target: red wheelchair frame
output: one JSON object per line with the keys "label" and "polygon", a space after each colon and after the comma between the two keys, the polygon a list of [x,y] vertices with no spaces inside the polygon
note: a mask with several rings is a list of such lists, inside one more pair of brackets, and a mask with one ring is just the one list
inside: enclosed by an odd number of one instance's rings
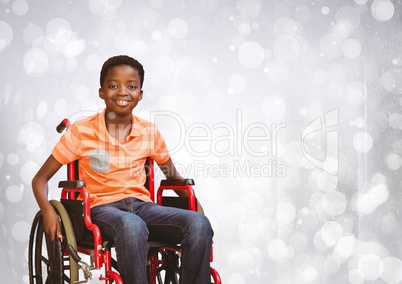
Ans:
{"label": "red wheelchair frame", "polygon": [[[113,270],[112,248],[112,243],[102,239],[102,235],[100,229],[91,221],[90,210],[89,194],[84,182],[78,179],[77,162],[74,162],[67,165],[67,180],[58,182],[61,189],[61,203],[66,200],[81,200],[83,219],[84,226],[93,234],[93,247],[81,246],[78,240],[76,247],[70,245],[59,250],[64,257],[68,259],[70,255],[75,262],[83,264],[80,267],[84,272],[85,281],[71,281],[75,283],[86,283],[91,276],[90,270],[104,268],[104,275],[99,275],[99,280],[103,281],[107,284],[111,284],[113,281],[117,284],[122,284],[123,282],[119,273]],[[167,201],[172,201],[172,197],[167,197],[163,196],[163,192],[169,190],[186,190],[188,194],[188,199],[185,197],[186,209],[196,211],[196,199],[193,187],[194,183],[192,179],[184,179],[182,180],[162,180],[157,192],[157,204],[162,205]],[[148,260],[149,274],[149,284],[157,284],[158,274],[158,267],[165,265],[165,260],[158,257],[162,252],[168,251],[176,253],[181,250],[180,245],[156,242],[149,242],[149,247],[154,251]],[[31,228],[29,255],[30,283],[38,283],[42,283],[42,276],[34,275],[33,263],[37,264],[36,259],[34,261],[32,256],[33,238],[38,235],[36,228]],[[154,162],[149,158],[145,164],[148,168],[147,175],[147,182],[152,201],[155,202],[154,169]],[[59,133],[70,127],[70,123],[68,119],[64,119],[56,128]],[[221,284],[221,279],[217,271],[211,267],[211,276],[214,284]],[[81,261],[77,252],[91,256],[91,264],[89,265]],[[62,262],[62,270],[69,270],[72,265],[66,265]],[[210,261],[213,262],[213,250],[211,246],[211,254]],[[69,216],[71,213],[65,205],[65,207]],[[40,282],[34,282],[34,280],[40,277]],[[173,197],[176,199],[184,199],[180,197]],[[70,217],[72,223],[74,223],[74,219]],[[42,242],[42,236],[39,241]]]}

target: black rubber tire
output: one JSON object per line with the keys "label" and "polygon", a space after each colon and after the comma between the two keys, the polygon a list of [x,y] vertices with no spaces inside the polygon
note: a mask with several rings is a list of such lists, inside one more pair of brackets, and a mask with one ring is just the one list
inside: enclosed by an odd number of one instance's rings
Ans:
{"label": "black rubber tire", "polygon": [[[68,283],[72,284],[76,281],[78,281],[78,264],[68,255],[67,246],[72,245],[76,251],[77,249],[75,235],[69,216],[63,205],[59,201],[51,200],[51,203],[59,216],[62,226],[62,234],[64,237],[62,241],[58,239],[52,242],[49,236],[44,232],[43,219],[41,211],[37,213],[33,221],[30,234],[29,243],[28,261],[29,269],[29,278],[30,284],[55,284]],[[65,269],[65,267],[69,267],[69,269]]]}

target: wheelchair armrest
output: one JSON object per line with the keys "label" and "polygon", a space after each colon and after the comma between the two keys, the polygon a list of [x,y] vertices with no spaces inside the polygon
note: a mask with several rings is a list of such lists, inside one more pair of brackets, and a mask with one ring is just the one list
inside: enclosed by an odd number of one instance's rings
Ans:
{"label": "wheelchair armrest", "polygon": [[[197,201],[195,195],[194,189],[191,187],[196,184],[195,183],[193,179],[165,179],[167,180],[162,180],[158,189],[157,194],[157,203],[160,205],[167,202],[164,200],[168,199],[163,196],[163,191],[168,190],[184,190],[188,193],[188,197],[183,198],[187,201],[188,207],[186,206],[189,210],[196,211],[197,209]],[[181,207],[183,206],[178,206]]]}
{"label": "wheelchair armrest", "polygon": [[80,188],[84,186],[85,186],[85,182],[82,180],[68,180],[66,181],[60,181],[58,185],[59,188]]}
{"label": "wheelchair armrest", "polygon": [[62,188],[61,199],[76,199],[80,196],[82,200],[89,203],[89,194],[86,188],[85,183],[83,180],[67,180],[65,181],[60,181],[58,185],[60,189],[61,188]]}
{"label": "wheelchair armrest", "polygon": [[193,179],[185,178],[187,179],[169,179],[161,180],[160,186],[180,186],[191,185],[195,185],[195,183]]}

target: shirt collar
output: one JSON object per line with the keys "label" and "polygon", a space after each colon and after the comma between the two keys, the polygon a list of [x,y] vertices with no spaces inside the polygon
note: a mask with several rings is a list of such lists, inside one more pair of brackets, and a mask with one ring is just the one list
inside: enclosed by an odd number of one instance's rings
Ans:
{"label": "shirt collar", "polygon": [[[99,139],[107,142],[111,142],[114,144],[115,139],[109,135],[106,125],[105,118],[106,109],[105,108],[102,112],[97,115],[94,127],[95,131],[95,133],[98,137]],[[132,115],[132,127],[127,140],[129,140],[135,137],[141,136],[142,131],[143,133],[143,128],[141,124],[139,123],[139,119],[134,115]]]}

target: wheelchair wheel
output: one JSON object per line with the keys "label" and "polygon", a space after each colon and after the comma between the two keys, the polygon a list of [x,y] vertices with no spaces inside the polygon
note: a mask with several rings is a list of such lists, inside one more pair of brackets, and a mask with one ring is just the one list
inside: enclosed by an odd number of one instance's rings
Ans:
{"label": "wheelchair wheel", "polygon": [[41,283],[57,284],[66,282],[71,284],[78,280],[78,264],[69,256],[67,248],[68,245],[72,245],[76,251],[77,247],[73,228],[69,217],[64,207],[59,201],[51,200],[51,203],[58,214],[61,221],[63,240],[56,240],[52,242],[49,236],[44,231],[43,217],[40,211],[36,214],[33,222],[30,235],[29,244],[29,256],[28,254],[29,274],[30,284],[43,284]]}
{"label": "wheelchair wheel", "polygon": [[[180,253],[176,251],[165,249],[157,252],[159,260],[159,264],[157,267],[156,275],[157,279],[156,279],[158,284],[179,284],[181,264],[180,259]],[[222,282],[219,273],[215,269],[211,267],[211,284],[221,284]],[[154,282],[149,281],[153,284]]]}
{"label": "wheelchair wheel", "polygon": [[157,275],[158,283],[160,284],[164,283],[175,284],[179,284],[180,266],[179,256],[178,252],[173,251],[169,250],[164,250],[160,252],[161,259],[163,264],[158,267],[157,270]]}

